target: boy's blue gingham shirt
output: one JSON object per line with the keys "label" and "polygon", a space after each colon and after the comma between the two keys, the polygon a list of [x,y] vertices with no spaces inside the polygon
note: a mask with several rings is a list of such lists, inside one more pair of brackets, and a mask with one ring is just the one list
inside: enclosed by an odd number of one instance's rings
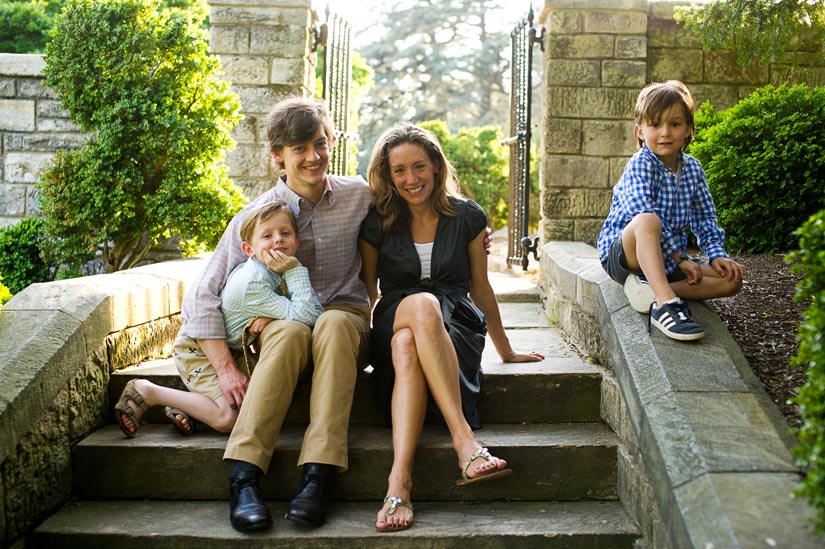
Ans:
{"label": "boy's blue gingham shirt", "polygon": [[238,349],[242,347],[243,333],[248,322],[257,317],[300,321],[312,327],[318,317],[324,310],[311,286],[308,271],[303,265],[289,270],[282,276],[286,283],[286,296],[278,290],[282,277],[251,256],[246,262],[241,264],[231,272],[221,296],[221,309],[224,316],[227,343],[231,348]]}
{"label": "boy's blue gingham shirt", "polygon": [[326,188],[322,199],[314,205],[302,198],[289,188],[282,177],[276,185],[255,199],[230,222],[199,280],[187,291],[182,304],[182,314],[184,321],[181,334],[194,339],[226,339],[223,315],[220,310],[220,294],[232,269],[248,259],[241,247],[240,226],[250,209],[265,202],[280,200],[295,214],[298,223],[299,243],[296,258],[308,269],[310,280],[322,305],[345,304],[370,307],[365,286],[360,278],[361,261],[358,249],[358,236],[361,222],[366,216],[373,199],[366,182],[362,177],[327,176]]}
{"label": "boy's blue gingham shirt", "polygon": [[715,207],[700,163],[694,157],[681,153],[679,173],[675,174],[644,144],[641,149],[629,160],[619,181],[613,188],[613,197],[610,212],[601,230],[597,244],[600,262],[607,260],[610,244],[619,237],[624,227],[638,214],[652,212],[658,216],[662,224],[661,246],[665,261],[666,273],[671,274],[677,267],[671,256],[677,252],[685,252],[687,244],[686,227],[690,226],[691,232],[696,236],[699,247],[708,257],[708,261],[721,257],[728,257],[724,249],[724,231],[718,226]]}

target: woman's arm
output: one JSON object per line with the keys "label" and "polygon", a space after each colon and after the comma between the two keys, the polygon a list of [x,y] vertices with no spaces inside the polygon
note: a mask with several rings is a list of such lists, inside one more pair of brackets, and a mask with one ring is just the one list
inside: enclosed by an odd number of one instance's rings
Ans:
{"label": "woman's arm", "polygon": [[470,298],[485,315],[489,334],[499,355],[504,362],[531,362],[543,360],[543,355],[534,352],[524,353],[518,353],[513,350],[504,329],[495,295],[487,274],[487,255],[484,246],[484,230],[468,245],[471,280]]}
{"label": "woman's arm", "polygon": [[364,240],[359,240],[359,249],[362,261],[361,278],[365,285],[370,302],[370,308],[373,309],[378,299],[378,291],[377,266],[378,254],[377,250]]}

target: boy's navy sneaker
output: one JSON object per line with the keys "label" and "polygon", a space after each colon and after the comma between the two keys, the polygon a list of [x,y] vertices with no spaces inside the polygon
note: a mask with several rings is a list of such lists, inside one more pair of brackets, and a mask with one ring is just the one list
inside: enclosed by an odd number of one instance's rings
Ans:
{"label": "boy's navy sneaker", "polygon": [[650,308],[650,314],[648,322],[648,332],[650,332],[650,324],[654,325],[667,336],[673,339],[684,341],[696,340],[701,338],[705,335],[703,329],[693,321],[688,305],[678,297],[665,303],[660,307],[655,307],[655,303],[651,303]]}
{"label": "boy's navy sneaker", "polygon": [[629,274],[624,283],[624,292],[632,308],[636,311],[642,313],[648,313],[652,304],[655,300],[655,295],[646,279],[635,274]]}

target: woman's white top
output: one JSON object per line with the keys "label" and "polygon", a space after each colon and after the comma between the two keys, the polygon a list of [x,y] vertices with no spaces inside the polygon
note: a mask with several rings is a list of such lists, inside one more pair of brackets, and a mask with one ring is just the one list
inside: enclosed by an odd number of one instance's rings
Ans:
{"label": "woman's white top", "polygon": [[433,246],[433,242],[422,244],[414,243],[420,260],[421,268],[421,280],[430,278],[431,261]]}

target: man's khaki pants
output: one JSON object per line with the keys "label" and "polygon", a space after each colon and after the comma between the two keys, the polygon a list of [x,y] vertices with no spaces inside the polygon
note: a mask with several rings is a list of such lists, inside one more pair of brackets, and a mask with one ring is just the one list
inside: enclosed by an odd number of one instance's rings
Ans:
{"label": "man's khaki pants", "polygon": [[311,357],[313,365],[310,404],[310,422],[305,434],[298,464],[315,463],[336,465],[341,472],[348,467],[347,441],[350,412],[358,367],[366,364],[369,332],[369,309],[364,307],[331,305],[318,319],[313,330],[298,321],[276,320],[269,323],[260,336],[260,357],[252,375],[236,422],[227,444],[224,459],[249,462],[267,471],[284,418],[291,403],[294,390]]}

